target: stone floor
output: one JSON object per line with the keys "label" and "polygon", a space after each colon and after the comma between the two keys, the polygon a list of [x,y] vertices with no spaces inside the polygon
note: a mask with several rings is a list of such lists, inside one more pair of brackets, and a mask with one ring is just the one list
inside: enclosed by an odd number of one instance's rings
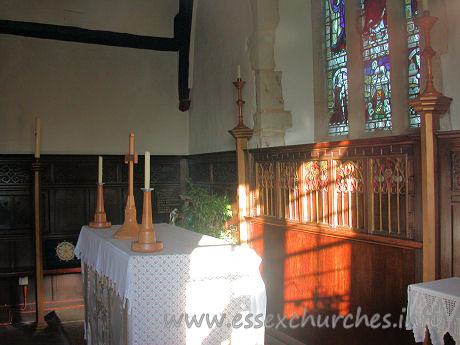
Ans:
{"label": "stone floor", "polygon": [[58,313],[52,312],[46,315],[47,328],[41,330],[37,330],[34,323],[0,326],[0,345],[85,345],[84,334],[83,317],[81,311],[73,311],[71,315],[66,311],[58,311]]}

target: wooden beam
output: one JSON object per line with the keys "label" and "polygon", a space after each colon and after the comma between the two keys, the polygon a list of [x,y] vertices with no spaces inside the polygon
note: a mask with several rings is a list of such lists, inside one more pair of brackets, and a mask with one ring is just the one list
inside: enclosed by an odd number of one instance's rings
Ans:
{"label": "wooden beam", "polygon": [[182,111],[187,111],[190,107],[190,89],[188,84],[189,82],[189,67],[190,41],[192,20],[193,6],[193,0],[179,0],[179,12],[174,19],[174,37],[178,45],[179,58],[178,69],[178,82],[179,104],[179,109]]}
{"label": "wooden beam", "polygon": [[70,26],[47,24],[28,22],[5,20],[0,20],[0,33],[5,34],[46,39],[101,45],[142,49],[161,51],[178,51],[178,45],[175,38],[167,38],[137,35],[125,33],[97,30],[93,30]]}

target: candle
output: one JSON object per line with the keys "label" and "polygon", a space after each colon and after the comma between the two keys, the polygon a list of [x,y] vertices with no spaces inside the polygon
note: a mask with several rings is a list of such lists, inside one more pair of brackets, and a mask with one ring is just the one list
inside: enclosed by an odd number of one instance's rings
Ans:
{"label": "candle", "polygon": [[40,158],[40,136],[41,126],[41,122],[40,118],[37,117],[36,119],[35,134],[35,150],[34,157],[36,158]]}
{"label": "candle", "polygon": [[103,167],[103,157],[101,156],[99,156],[98,165],[98,184],[102,184]]}
{"label": "candle", "polygon": [[423,11],[429,11],[429,9],[428,0],[422,0],[422,3]]}
{"label": "candle", "polygon": [[241,69],[240,65],[237,65],[237,78],[240,79],[241,79]]}
{"label": "candle", "polygon": [[150,188],[150,152],[145,152],[145,183],[144,188],[146,189]]}

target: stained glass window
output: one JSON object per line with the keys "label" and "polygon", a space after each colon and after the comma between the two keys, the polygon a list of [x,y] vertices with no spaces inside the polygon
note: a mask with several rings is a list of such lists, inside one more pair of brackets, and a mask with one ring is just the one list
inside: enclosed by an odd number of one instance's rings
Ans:
{"label": "stained glass window", "polygon": [[[420,41],[419,28],[414,24],[414,19],[417,15],[417,0],[405,0],[405,12],[407,24],[408,44],[408,51],[409,67],[408,71],[409,85],[409,98],[414,98],[418,96],[420,92]],[[416,128],[420,127],[420,117],[410,105],[409,108],[409,112],[410,128]]]}
{"label": "stained glass window", "polygon": [[391,130],[392,126],[391,113],[391,99],[390,70],[389,49],[386,0],[361,0],[363,33],[362,38],[362,45],[364,65],[364,94],[366,110],[366,131],[385,130]]}
{"label": "stained glass window", "polygon": [[349,129],[348,124],[348,81],[346,45],[345,26],[345,0],[325,0],[326,45],[327,73],[328,100],[329,118],[329,135],[334,136],[348,134]]}

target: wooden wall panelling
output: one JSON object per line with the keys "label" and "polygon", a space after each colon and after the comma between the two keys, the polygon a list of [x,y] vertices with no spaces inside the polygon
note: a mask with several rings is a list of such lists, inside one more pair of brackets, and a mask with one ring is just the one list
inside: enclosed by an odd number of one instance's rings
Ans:
{"label": "wooden wall panelling", "polygon": [[[412,241],[398,240],[397,245],[372,243],[362,239],[352,239],[340,236],[332,236],[319,232],[305,231],[299,223],[278,221],[276,225],[262,219],[250,218],[250,244],[263,259],[263,277],[266,285],[268,302],[267,313],[283,315],[288,314],[288,321],[295,313],[301,317],[306,307],[307,316],[311,314],[316,323],[315,328],[310,324],[303,327],[280,330],[307,344],[380,344],[414,344],[412,333],[406,331],[404,322],[400,323],[400,317],[407,302],[406,297],[407,285],[415,282],[416,251],[420,251],[420,244],[412,244]],[[358,308],[370,318],[378,312],[381,322],[384,314],[391,313],[391,325],[388,329],[364,327],[364,321],[358,329],[345,329],[340,321],[336,328],[332,328],[332,315],[346,315],[351,312],[356,317]],[[329,327],[318,327],[318,316],[321,322],[328,320]],[[398,327],[392,327],[395,322]]]}
{"label": "wooden wall panelling", "polygon": [[13,190],[3,192],[0,198],[0,233],[8,233],[14,230],[14,234],[21,234],[28,233],[33,221],[32,214],[32,210],[31,197],[29,191]]}
{"label": "wooden wall panelling", "polygon": [[198,186],[207,189],[212,193],[227,194],[232,202],[236,198],[237,178],[236,151],[227,151],[229,152],[224,152],[205,154],[191,155],[187,157],[188,167],[188,177]]}
{"label": "wooden wall panelling", "polygon": [[[308,344],[362,344],[367,343],[390,344],[413,344],[412,334],[399,327],[399,318],[406,304],[407,285],[419,281],[421,277],[421,219],[420,159],[419,136],[400,136],[396,137],[247,150],[251,162],[251,190],[255,196],[251,203],[250,245],[264,258],[262,270],[267,289],[268,313],[302,313],[305,306],[317,321],[318,316],[346,315],[349,311],[355,315],[358,307],[367,315],[392,313],[390,329],[373,329],[363,326],[356,330],[313,327],[281,330]],[[301,166],[299,173],[300,197],[300,221],[292,217],[290,210],[298,205],[286,203],[286,168],[297,163]],[[271,199],[271,191],[266,187],[270,183],[270,176],[274,176],[275,195],[280,193],[281,197]],[[270,166],[276,166],[275,173],[270,175]]]}
{"label": "wooden wall panelling", "polygon": [[460,131],[437,132],[438,142],[438,166],[439,188],[438,192],[439,198],[440,260],[440,274],[441,278],[445,278],[460,275]]}
{"label": "wooden wall panelling", "polygon": [[456,153],[451,151],[450,142],[440,139],[438,142],[439,189],[438,188],[439,198],[439,205],[441,212],[439,213],[440,253],[440,274],[441,278],[451,277],[453,270],[453,250],[452,246],[455,223],[455,210],[456,206],[452,204],[453,199],[451,194],[456,188],[455,174],[456,168]]}

